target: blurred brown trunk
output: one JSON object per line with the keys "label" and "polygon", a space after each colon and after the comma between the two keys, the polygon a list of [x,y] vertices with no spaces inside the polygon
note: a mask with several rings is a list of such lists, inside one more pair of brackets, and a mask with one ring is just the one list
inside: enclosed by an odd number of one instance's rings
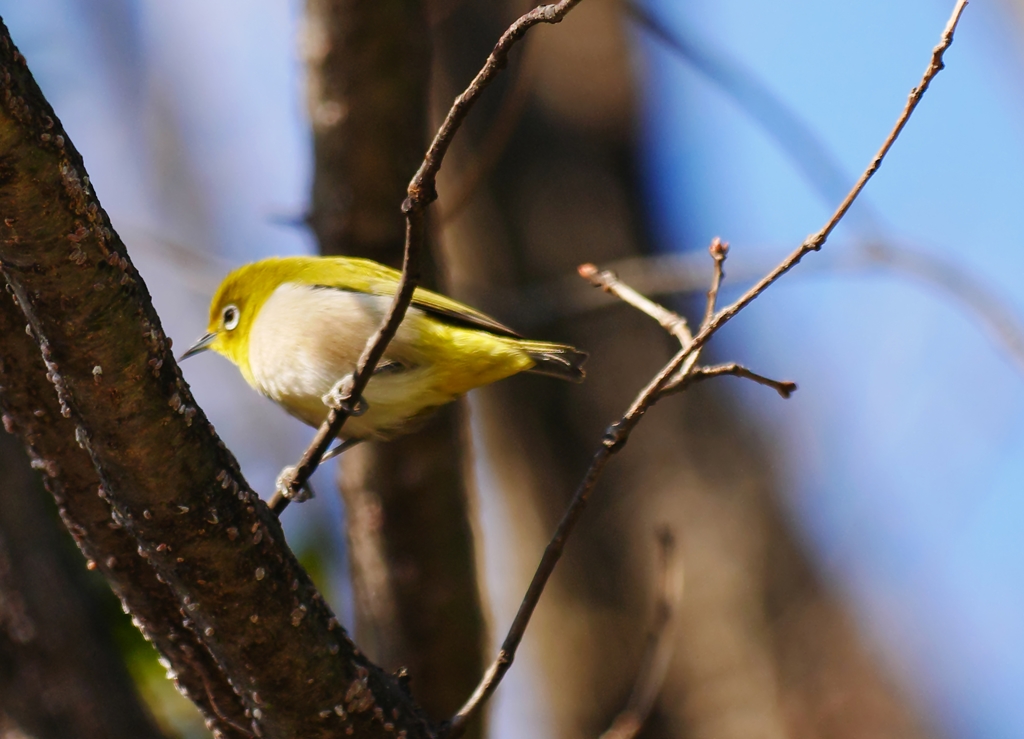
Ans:
{"label": "blurred brown trunk", "polygon": [[[358,640],[372,659],[388,669],[408,668],[414,697],[435,720],[450,717],[473,688],[482,670],[483,625],[462,471],[462,445],[458,409],[451,408],[437,414],[422,431],[386,444],[364,444],[346,453],[342,459],[340,485],[345,504]],[[311,223],[323,253],[366,257],[394,266],[400,265],[404,242],[404,222],[400,209],[408,183],[425,151],[430,50],[424,8],[419,0],[308,0],[306,36],[311,118],[314,126],[315,163]],[[437,268],[426,264],[427,282],[437,286],[443,281]]]}
{"label": "blurred brown trunk", "polygon": [[55,514],[47,510],[45,494],[20,444],[6,433],[0,433],[0,710],[23,731],[41,739],[139,739],[163,736],[140,700],[87,583],[84,563],[72,557],[71,543],[61,531]]}
{"label": "blurred brown trunk", "polygon": [[[742,409],[724,402],[725,387],[708,384],[661,406],[644,421],[627,448],[611,466],[543,598],[524,642],[525,670],[532,659],[542,673],[531,677],[551,719],[551,735],[571,739],[598,735],[627,701],[652,617],[652,535],[665,522],[678,534],[687,575],[675,655],[659,702],[642,735],[730,738],[922,736],[915,718],[862,647],[853,626],[819,582],[780,513],[766,455]],[[586,384],[571,388],[545,378],[517,377],[479,393],[475,420],[495,487],[496,508],[506,512],[509,564],[492,608],[510,618],[557,519],[606,427],[669,356],[671,341],[651,319],[621,306],[568,321],[552,315],[540,325],[524,323],[534,306],[523,306],[519,320],[500,295],[574,272],[581,261],[603,262],[649,252],[634,162],[635,96],[621,14],[611,0],[588,0],[556,28],[540,28],[530,40],[538,74],[534,96],[500,163],[463,212],[446,224],[443,236],[454,293],[537,338],[567,341],[591,353]],[[442,67],[434,110],[443,110],[486,55],[490,43],[522,3],[512,8],[461,4],[439,27],[435,41]],[[477,154],[464,143],[456,146],[439,186],[441,211]],[[491,125],[502,94],[494,89],[471,124],[479,141]]]}

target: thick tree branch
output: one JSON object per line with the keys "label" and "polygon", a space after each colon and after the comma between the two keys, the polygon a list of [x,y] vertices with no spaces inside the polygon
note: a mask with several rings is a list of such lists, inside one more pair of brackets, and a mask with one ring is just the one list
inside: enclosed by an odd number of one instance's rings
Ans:
{"label": "thick tree branch", "polygon": [[701,329],[661,370],[637,396],[625,414],[609,427],[542,557],[531,583],[495,660],[488,669],[473,695],[453,719],[446,737],[459,737],[467,721],[478,712],[497,687],[509,668],[542,593],[564,550],[565,544],[586,507],[596,484],[611,458],[622,449],[633,431],[649,410],[663,395],[663,390],[675,377],[685,375],[684,368],[716,332],[772,284],[798,264],[807,253],[820,249],[878,168],[913,112],[931,81],[942,68],[942,56],[952,42],[955,28],[968,1],[958,0],[919,85],[912,90],[906,105],[880,149],[856,183],[820,231],[810,236],[790,255],[760,280],[737,301],[713,316]]}
{"label": "thick tree branch", "polygon": [[225,737],[251,737],[243,706],[222,671],[194,632],[181,626],[180,602],[167,585],[159,581],[156,571],[137,551],[138,543],[125,528],[112,525],[110,506],[97,494],[101,489],[100,481],[89,455],[76,443],[74,422],[62,416],[60,404],[51,386],[38,382],[48,374],[36,341],[25,332],[25,317],[6,293],[0,296],[0,387],[0,401],[5,429],[18,435],[28,449],[35,467],[42,472],[43,480],[56,501],[62,519],[91,566],[102,573],[146,637],[168,661],[170,673],[180,691],[196,703],[211,729]]}
{"label": "thick tree branch", "polygon": [[247,485],[234,460],[199,409],[178,370],[144,284],[92,192],[82,161],[35,83],[4,27],[0,27],[0,212],[3,216],[0,244],[0,270],[14,292],[38,342],[48,373],[30,379],[37,393],[56,390],[61,414],[71,420],[77,442],[89,453],[115,522],[135,539],[138,550],[177,597],[184,625],[205,645],[238,694],[251,721],[252,732],[267,737],[335,737],[350,729],[360,736],[385,736],[402,729],[411,737],[431,736],[431,729],[396,682],[365,659],[346,634],[286,544],[278,522]]}

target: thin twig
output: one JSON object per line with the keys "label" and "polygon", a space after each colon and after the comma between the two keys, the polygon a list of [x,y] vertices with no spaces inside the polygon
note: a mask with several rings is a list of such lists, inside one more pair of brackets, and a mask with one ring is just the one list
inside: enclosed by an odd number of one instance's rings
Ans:
{"label": "thin twig", "polygon": [[510,49],[534,26],[543,23],[558,24],[581,0],[562,0],[556,3],[537,7],[520,17],[502,35],[484,65],[464,92],[457,97],[433,140],[420,168],[409,187],[409,196],[416,208],[422,210],[437,197],[434,188],[438,171],[454,136],[472,106],[486,88],[505,66]]}
{"label": "thin twig", "polygon": [[424,242],[426,210],[437,198],[436,178],[453,139],[474,104],[506,64],[509,52],[531,27],[542,23],[557,24],[581,0],[562,0],[557,3],[538,7],[520,17],[501,36],[485,63],[465,91],[456,98],[426,153],[421,165],[409,184],[408,196],[401,206],[406,219],[405,248],[401,280],[389,310],[381,325],[365,346],[353,374],[338,384],[338,402],[332,405],[325,420],[298,463],[282,481],[280,503],[274,510],[279,514],[287,506],[289,498],[296,496],[319,465],[325,452],[340,432],[345,422],[362,401],[362,395],[377,365],[405,316],[420,278],[420,257]]}
{"label": "thin twig", "polygon": [[657,531],[658,555],[658,594],[652,627],[644,657],[633,690],[625,708],[614,720],[609,728],[601,735],[600,739],[632,739],[639,733],[647,719],[662,688],[675,647],[676,611],[683,595],[684,573],[681,557],[675,553],[675,536],[667,526]]}
{"label": "thin twig", "polygon": [[707,300],[705,314],[702,322],[702,326],[706,325],[713,319],[716,308],[718,294],[724,277],[724,265],[730,245],[716,236],[709,247],[709,252],[714,262],[714,270],[711,285],[707,293]]}
{"label": "thin twig", "polygon": [[[671,334],[679,339],[681,346],[686,347],[692,339],[685,318],[656,303],[625,283],[609,270],[601,271],[591,264],[583,264],[578,269],[580,276],[655,319]],[[784,398],[789,398],[797,388],[795,383],[787,381],[777,381],[758,374],[736,363],[725,364],[711,367],[695,367],[699,352],[694,352],[682,366],[677,374],[667,383],[662,391],[663,395],[684,391],[694,383],[714,377],[729,375],[741,377],[775,389]],[[722,267],[729,245],[715,237],[709,249],[715,264],[711,287],[707,294],[708,301],[703,326],[714,317],[715,300],[724,274]]]}
{"label": "thin twig", "polygon": [[920,85],[913,90],[893,129],[868,167],[822,229],[808,238],[803,244],[734,303],[714,316],[662,369],[638,395],[624,415],[608,428],[604,437],[546,549],[497,657],[470,698],[453,718],[446,736],[453,737],[461,735],[468,721],[477,714],[509,669],[533,612],[575,526],[586,507],[596,484],[611,457],[623,447],[636,426],[661,395],[663,389],[680,370],[685,362],[707,343],[711,336],[783,275],[794,267],[809,252],[819,250],[878,168],[914,110],[931,81],[942,68],[942,56],[952,42],[955,29],[968,0],[958,0],[940,42],[935,48]]}
{"label": "thin twig", "polygon": [[[940,290],[959,303],[1014,363],[1019,371],[1024,375],[1024,322],[1009,300],[994,294],[995,289],[980,275],[942,255],[890,241],[864,243],[850,251],[842,251],[807,264],[801,271],[803,277],[821,275],[858,276],[883,270]],[[621,276],[637,291],[651,297],[705,292],[708,278],[702,267],[703,256],[695,252],[678,254],[626,258],[607,264],[606,269]],[[614,305],[592,295],[590,290],[576,290],[567,278],[560,278],[533,290],[529,300],[520,299],[519,305],[550,306],[547,311],[564,317],[580,315]],[[758,279],[765,269],[765,259],[731,261],[730,277],[733,285],[749,285]],[[530,325],[530,315],[518,316],[517,324]]]}
{"label": "thin twig", "polygon": [[[660,389],[667,378],[677,371],[691,354],[704,346],[711,336],[775,282],[792,269],[810,252],[820,250],[832,232],[848,211],[867,183],[877,171],[934,78],[943,68],[943,55],[952,43],[954,32],[968,0],[958,0],[942,35],[940,42],[933,50],[930,61],[919,85],[912,89],[904,108],[886,139],[865,170],[821,230],[811,235],[793,252],[749,289],[735,302],[715,315],[713,319],[698,332],[689,346],[680,351],[652,383],[649,387]],[[650,405],[651,399],[641,396],[633,406],[643,414]]]}
{"label": "thin twig", "polygon": [[684,317],[654,302],[624,283],[610,270],[601,271],[595,265],[589,263],[578,266],[578,274],[593,285],[615,296],[654,319],[667,331],[674,336],[685,346],[693,339],[692,334]]}
{"label": "thin twig", "polygon": [[715,377],[730,375],[746,379],[776,390],[783,399],[788,399],[797,389],[796,383],[789,381],[778,381],[756,373],[741,365],[734,363],[728,363],[719,365],[704,367],[696,367],[685,377],[678,381],[670,382],[662,391],[664,395],[682,391],[695,383]]}
{"label": "thin twig", "polygon": [[796,250],[750,289],[737,301],[717,315],[713,321],[695,337],[694,343],[701,346],[710,336],[784,274],[797,265],[804,256],[821,248],[871,178],[881,166],[882,162],[908,121],[934,77],[943,69],[943,55],[952,43],[955,29],[968,0],[959,0],[943,32],[940,42],[933,50],[930,62],[919,85],[912,89],[907,102],[895,125],[870,163],[822,229],[808,237]]}
{"label": "thin twig", "polygon": [[[599,287],[656,320],[667,332],[676,337],[682,347],[686,347],[692,340],[693,336],[684,317],[654,302],[619,279],[616,274],[608,270],[600,271],[595,265],[587,263],[578,267],[578,274],[595,286]],[[699,359],[699,351],[693,353],[683,364],[677,375],[678,382],[682,382],[690,373]],[[712,245],[721,242],[716,238]]]}
{"label": "thin twig", "polygon": [[[849,179],[834,154],[816,135],[811,125],[760,80],[753,69],[726,55],[719,49],[701,48],[699,43],[676,28],[671,29],[632,0],[626,0],[624,7],[627,13],[657,40],[728,94],[745,109],[767,134],[776,140],[808,182],[826,202],[833,198],[838,184]],[[991,297],[979,278],[973,278],[960,267],[935,256],[904,248],[873,234],[880,229],[872,216],[861,227],[867,226],[861,253],[853,255],[852,266],[878,263],[933,284],[946,290],[975,310],[1003,342],[1020,366],[1024,368],[1024,332],[1010,309]],[[640,287],[646,294],[660,294],[667,291],[663,288],[648,289],[646,281]],[[659,265],[656,282],[664,284],[666,271]],[[668,288],[667,292],[682,292],[701,288],[697,287]],[[629,269],[623,264],[612,268]],[[851,267],[844,262],[839,267]]]}
{"label": "thin twig", "polygon": [[440,204],[440,214],[437,220],[442,224],[452,222],[471,201],[485,179],[499,162],[507,146],[525,113],[539,68],[538,54],[531,50],[536,46],[527,42],[512,88],[505,96],[490,128],[486,133],[472,160],[460,174],[451,195],[444,198]]}

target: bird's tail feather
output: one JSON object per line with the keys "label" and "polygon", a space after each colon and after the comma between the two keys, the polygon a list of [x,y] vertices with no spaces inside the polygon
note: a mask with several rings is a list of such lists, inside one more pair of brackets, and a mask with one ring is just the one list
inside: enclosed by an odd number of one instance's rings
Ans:
{"label": "bird's tail feather", "polygon": [[525,341],[520,344],[536,364],[527,372],[578,382],[582,382],[585,377],[583,365],[588,356],[587,353],[579,351],[572,346],[545,342]]}

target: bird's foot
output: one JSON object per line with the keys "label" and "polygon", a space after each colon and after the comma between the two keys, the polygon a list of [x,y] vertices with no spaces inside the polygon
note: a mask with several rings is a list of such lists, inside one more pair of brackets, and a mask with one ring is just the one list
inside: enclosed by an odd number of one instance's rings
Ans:
{"label": "bird's foot", "polygon": [[279,475],[276,482],[276,493],[275,497],[279,496],[287,500],[299,503],[310,499],[314,497],[314,492],[308,481],[304,482],[298,491],[291,493],[292,483],[297,468],[294,466],[286,466]]}
{"label": "bird's foot", "polygon": [[348,374],[336,383],[328,393],[322,397],[323,403],[331,409],[345,412],[351,417],[357,417],[363,415],[370,407],[362,397],[351,398],[351,393],[354,382],[353,374]]}

